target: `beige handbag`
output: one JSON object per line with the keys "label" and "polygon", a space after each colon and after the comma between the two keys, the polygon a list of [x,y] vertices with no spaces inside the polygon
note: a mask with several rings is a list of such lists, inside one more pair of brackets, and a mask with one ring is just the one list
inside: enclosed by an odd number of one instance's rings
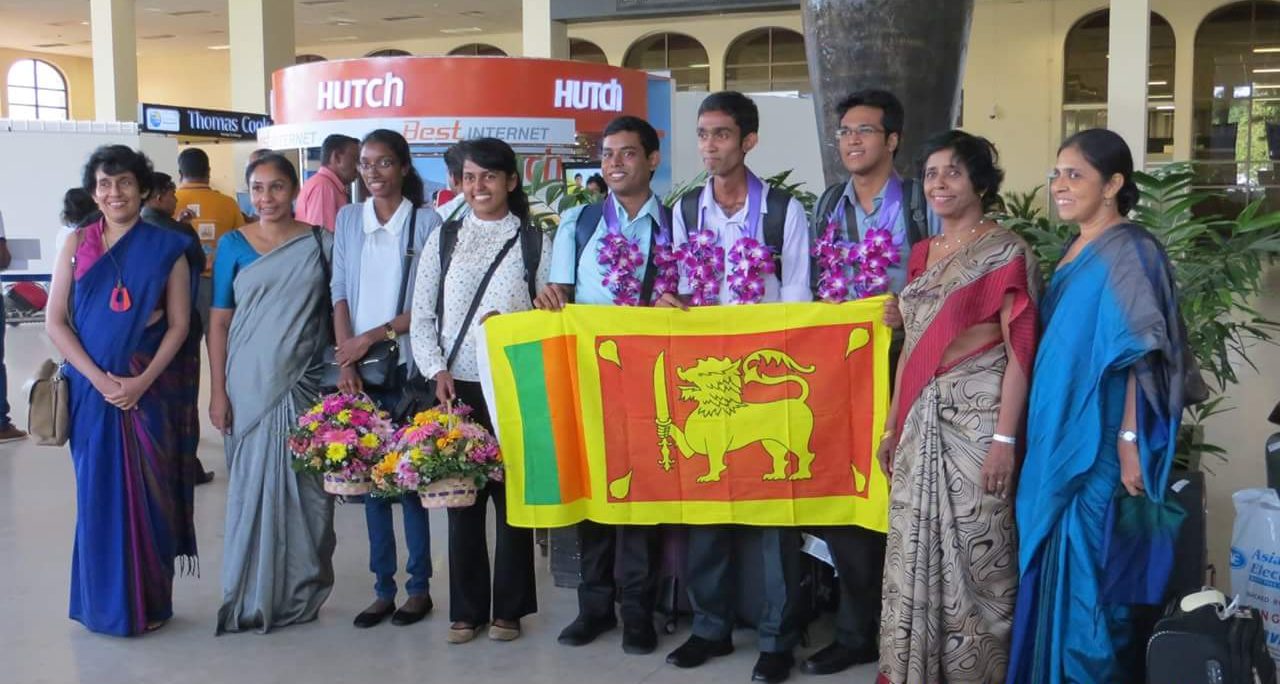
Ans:
{"label": "beige handbag", "polygon": [[69,387],[62,370],[62,365],[51,359],[46,359],[26,386],[29,405],[27,432],[40,446],[62,446],[67,443],[69,436],[70,417],[69,412]]}

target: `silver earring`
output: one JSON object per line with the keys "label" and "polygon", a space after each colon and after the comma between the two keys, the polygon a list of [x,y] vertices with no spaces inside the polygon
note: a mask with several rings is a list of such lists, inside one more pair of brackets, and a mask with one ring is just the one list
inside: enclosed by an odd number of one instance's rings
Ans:
{"label": "silver earring", "polygon": [[1114,200],[1110,198],[1104,198],[1104,205],[1108,206],[1109,207],[1113,205],[1114,204]]}

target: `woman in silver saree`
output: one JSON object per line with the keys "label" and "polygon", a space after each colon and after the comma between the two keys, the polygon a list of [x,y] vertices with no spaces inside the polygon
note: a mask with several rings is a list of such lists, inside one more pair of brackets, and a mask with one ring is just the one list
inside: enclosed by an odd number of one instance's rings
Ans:
{"label": "woman in silver saree", "polygon": [[223,602],[218,614],[217,633],[255,629],[265,633],[273,628],[314,619],[333,585],[333,503],[316,475],[292,471],[286,437],[297,416],[319,400],[322,349],[329,339],[330,305],[327,266],[332,243],[330,234],[291,219],[290,206],[299,189],[296,173],[288,160],[270,154],[250,166],[246,177],[260,221],[224,236],[219,242],[214,268],[214,296],[209,343],[212,378],[210,420],[224,433],[229,479],[222,572]]}

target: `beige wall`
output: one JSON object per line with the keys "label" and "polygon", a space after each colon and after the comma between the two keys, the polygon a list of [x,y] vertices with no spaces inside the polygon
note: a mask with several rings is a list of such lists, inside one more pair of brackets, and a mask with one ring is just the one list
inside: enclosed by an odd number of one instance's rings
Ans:
{"label": "beige wall", "polygon": [[[32,58],[42,60],[55,66],[62,74],[67,81],[71,119],[90,120],[94,118],[94,109],[92,59],[45,53],[41,53],[0,48],[0,83],[12,65],[17,60]],[[0,88],[0,116],[8,116],[7,88]]]}
{"label": "beige wall", "polygon": [[390,43],[384,42],[357,43],[339,42],[302,46],[297,49],[298,54],[317,54],[329,59],[337,59],[358,58],[377,50],[388,48],[405,50],[416,56],[435,56],[444,55],[454,49],[468,44],[477,43],[489,44],[504,50],[508,55],[517,56],[521,54],[523,41],[521,33],[507,33],[497,34],[477,33],[445,37],[398,41]]}

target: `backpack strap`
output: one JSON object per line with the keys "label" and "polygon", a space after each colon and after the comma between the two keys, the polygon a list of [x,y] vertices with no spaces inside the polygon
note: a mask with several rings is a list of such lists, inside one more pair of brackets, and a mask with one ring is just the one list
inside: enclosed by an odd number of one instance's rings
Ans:
{"label": "backpack strap", "polygon": [[413,260],[416,255],[415,245],[416,229],[416,218],[418,207],[414,206],[411,211],[408,227],[408,239],[402,260],[402,276],[396,311],[396,317],[404,312],[404,308],[406,301],[410,276]]}
{"label": "backpack strap", "polygon": [[[641,304],[652,304],[653,289],[656,281],[657,268],[654,259],[658,242],[658,235],[663,225],[670,226],[672,218],[672,210],[660,201],[658,205],[662,218],[661,222],[654,221],[651,230],[648,257],[643,275],[639,300]],[[667,235],[666,240],[669,245],[672,237]]]}
{"label": "backpack strap", "polygon": [[699,187],[684,194],[679,200],[681,213],[687,236],[698,230],[699,226],[699,217],[700,201],[703,188]]}
{"label": "backpack strap", "polygon": [[904,216],[907,227],[907,238],[909,247],[929,237],[929,229],[923,191],[923,184],[913,178],[909,178],[902,181],[903,195],[906,199],[907,205]]}
{"label": "backpack strap", "polygon": [[572,284],[576,285],[577,272],[581,265],[582,258],[587,245],[594,234],[603,215],[603,203],[592,203],[584,206],[575,223],[575,265],[572,275],[574,280]]}
{"label": "backpack strap", "polygon": [[443,318],[444,302],[444,290],[445,278],[451,262],[453,252],[457,242],[459,229],[461,221],[456,218],[446,222],[439,228],[440,236],[439,248],[440,274],[437,293],[436,307],[436,320],[440,322]]}
{"label": "backpack strap", "polygon": [[538,227],[525,223],[518,231],[522,258],[525,270],[525,277],[528,289],[530,304],[537,298],[537,275],[541,262],[544,234]]}
{"label": "backpack strap", "polygon": [[779,188],[769,188],[766,201],[767,210],[763,218],[763,233],[764,243],[771,249],[775,263],[775,275],[781,283],[783,276],[783,266],[782,253],[785,235],[785,223],[788,209],[792,197],[790,193]]}

